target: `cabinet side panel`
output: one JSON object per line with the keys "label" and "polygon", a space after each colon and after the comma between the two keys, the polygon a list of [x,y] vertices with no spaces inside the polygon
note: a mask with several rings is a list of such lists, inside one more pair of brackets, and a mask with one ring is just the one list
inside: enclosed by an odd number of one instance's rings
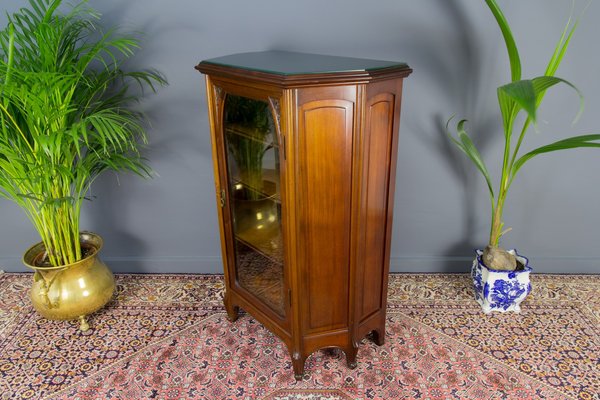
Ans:
{"label": "cabinet side panel", "polygon": [[381,296],[384,282],[384,276],[387,272],[385,265],[387,206],[389,183],[390,155],[394,116],[394,95],[390,93],[381,93],[368,99],[367,104],[366,122],[367,154],[364,173],[366,182],[366,199],[364,211],[366,215],[365,225],[364,260],[362,282],[362,289],[363,299],[361,309],[361,320],[384,307]]}
{"label": "cabinet side panel", "polygon": [[310,333],[347,327],[348,323],[349,238],[350,232],[352,146],[354,104],[350,101],[337,99],[310,101],[302,105],[299,110],[298,137],[302,151],[300,171],[302,176],[302,192],[300,196],[304,202],[304,209],[302,223],[303,236],[305,241],[303,276],[306,298],[302,300],[305,305],[305,332]]}

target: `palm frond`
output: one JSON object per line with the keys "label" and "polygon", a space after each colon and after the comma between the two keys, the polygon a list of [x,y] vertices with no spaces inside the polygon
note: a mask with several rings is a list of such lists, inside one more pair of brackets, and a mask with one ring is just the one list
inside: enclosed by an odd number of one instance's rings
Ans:
{"label": "palm frond", "polygon": [[489,172],[481,155],[477,148],[467,133],[464,126],[467,121],[463,120],[459,121],[457,125],[457,129],[459,140],[453,137],[448,131],[448,126],[451,120],[449,120],[446,125],[446,130],[450,140],[466,155],[467,155],[484,177],[489,190],[490,197],[493,202],[494,196],[494,191]]}
{"label": "palm frond", "polygon": [[521,78],[521,63],[519,53],[510,26],[503,13],[496,1],[497,0],[485,0],[488,6],[496,20],[504,39],[508,54],[510,63],[511,75],[511,81],[519,81]]}

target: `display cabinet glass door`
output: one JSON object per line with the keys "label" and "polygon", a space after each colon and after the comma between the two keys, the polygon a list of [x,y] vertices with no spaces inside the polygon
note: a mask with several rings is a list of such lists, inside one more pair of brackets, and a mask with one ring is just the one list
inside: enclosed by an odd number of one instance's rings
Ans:
{"label": "display cabinet glass door", "polygon": [[223,118],[223,128],[227,157],[228,189],[233,230],[235,261],[235,273],[238,284],[260,300],[279,315],[285,318],[283,255],[283,243],[281,221],[281,206],[279,164],[279,146],[271,109],[266,101],[228,94],[225,99]]}

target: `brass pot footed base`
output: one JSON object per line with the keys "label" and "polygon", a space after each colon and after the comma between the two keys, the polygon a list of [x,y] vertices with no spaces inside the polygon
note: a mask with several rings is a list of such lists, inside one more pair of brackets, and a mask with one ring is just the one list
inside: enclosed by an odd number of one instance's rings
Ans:
{"label": "brass pot footed base", "polygon": [[87,321],[85,316],[81,316],[79,317],[80,323],[80,330],[83,332],[88,331],[90,327]]}
{"label": "brass pot footed base", "polygon": [[35,270],[30,296],[33,306],[40,315],[51,320],[71,320],[78,319],[80,323],[80,330],[84,332],[90,328],[86,317],[103,307],[112,297],[115,287],[114,276],[108,268],[100,259],[98,255],[103,243],[102,239],[98,235],[84,231],[80,236],[82,248],[89,249],[89,255],[76,263],[57,267],[40,267],[36,261],[41,259],[45,250],[43,243],[39,243],[30,248],[23,257],[23,261],[26,266]]}

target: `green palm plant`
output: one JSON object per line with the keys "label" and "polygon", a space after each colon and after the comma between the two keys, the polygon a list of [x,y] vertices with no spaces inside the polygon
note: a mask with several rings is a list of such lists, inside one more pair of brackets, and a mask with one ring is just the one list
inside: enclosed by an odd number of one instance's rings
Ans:
{"label": "green palm plant", "polygon": [[[497,247],[503,234],[511,229],[504,229],[503,212],[508,191],[518,173],[526,162],[539,155],[567,149],[590,147],[600,147],[600,134],[592,134],[570,137],[539,147],[524,154],[520,151],[526,135],[531,125],[536,123],[537,112],[548,89],[560,83],[566,84],[578,93],[581,101],[580,113],[583,105],[583,99],[578,89],[568,81],[554,76],[564,57],[578,23],[570,18],[557,44],[543,75],[530,79],[521,79],[521,63],[518,49],[509,25],[496,0],[485,0],[501,30],[508,53],[511,73],[511,82],[498,88],[497,93],[503,123],[504,143],[503,159],[499,185],[495,190],[487,167],[481,155],[466,131],[465,124],[467,120],[460,120],[456,126],[457,136],[449,135],[452,141],[475,165],[486,180],[492,209],[489,246]],[[519,128],[517,119],[522,112],[525,116]]]}
{"label": "green palm plant", "polygon": [[[150,169],[140,153],[140,145],[146,141],[143,116],[132,108],[132,104],[143,94],[143,87],[152,89],[167,82],[155,71],[124,72],[122,63],[133,55],[138,43],[136,39],[118,34],[114,29],[103,33],[97,24],[100,15],[82,2],[72,6],[62,14],[62,0],[29,0],[29,7],[8,16],[8,24],[0,33],[0,195],[19,204],[35,227],[45,245],[48,263],[53,266],[68,265],[83,258],[79,240],[81,207],[94,180],[105,170],[130,171],[141,176],[150,176]],[[136,84],[141,87],[134,92],[131,84]]]}

